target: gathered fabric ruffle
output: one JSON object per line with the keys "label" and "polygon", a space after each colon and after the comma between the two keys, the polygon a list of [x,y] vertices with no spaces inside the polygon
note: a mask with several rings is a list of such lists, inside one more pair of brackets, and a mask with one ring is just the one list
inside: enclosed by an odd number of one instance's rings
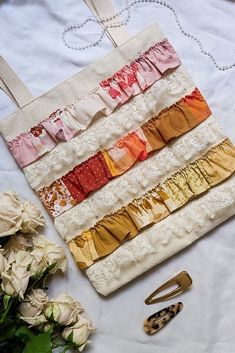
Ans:
{"label": "gathered fabric ruffle", "polygon": [[[96,261],[101,258],[110,254],[127,239],[131,239],[141,232],[147,227],[159,222],[194,198],[204,193],[233,174],[235,170],[235,147],[228,138],[210,150],[203,156],[194,162],[189,164],[184,168],[145,194],[129,203],[113,214],[106,216],[89,229],[84,231],[79,235],[68,242],[69,247],[78,265],[82,269],[87,268]],[[89,247],[92,242],[92,248],[96,249],[96,255],[94,258]],[[80,239],[84,240],[82,245]]]}
{"label": "gathered fabric ruffle", "polygon": [[128,171],[120,178],[114,178],[109,183],[85,200],[74,207],[55,218],[54,222],[56,227],[63,239],[67,241],[75,236],[73,234],[79,234],[85,229],[92,227],[98,219],[102,219],[105,215],[113,213],[123,206],[129,203],[135,198],[139,197],[148,190],[152,188],[161,181],[166,179],[175,172],[182,169],[191,162],[199,158],[214,146],[222,142],[226,137],[218,121],[215,117],[211,116],[192,130],[161,150],[157,153],[151,155],[144,163],[140,163]]}
{"label": "gathered fabric ruffle", "polygon": [[86,198],[90,192],[97,190],[107,183],[112,177],[107,165],[101,152],[97,152],[94,156],[90,157],[87,161],[79,165],[60,179],[56,180],[48,187],[39,190],[38,195],[39,195],[50,214],[54,216],[61,214],[61,210],[66,211]]}
{"label": "gathered fabric ruffle", "polygon": [[[41,188],[38,193],[49,212],[54,218],[88,197],[89,193],[97,190],[115,177],[127,172],[137,161],[144,161],[151,152],[161,149],[163,147],[173,139],[178,137],[191,130],[212,114],[206,102],[197,88],[190,95],[185,97],[176,103],[160,112],[157,116],[152,118],[137,129],[124,136],[107,149],[101,150],[87,160],[77,166],[55,182],[48,186]],[[56,194],[54,196],[52,190],[56,190],[53,184],[58,182],[66,188],[64,202],[57,202],[58,198]],[[67,195],[70,194],[74,202],[67,203]],[[188,101],[190,101],[190,107],[186,106]],[[54,199],[55,205],[54,210],[52,204]]]}
{"label": "gathered fabric ruffle", "polygon": [[142,92],[154,84],[167,70],[172,69],[180,65],[180,61],[174,49],[167,39],[166,39],[151,47],[137,58],[110,77],[100,82],[100,84],[113,99],[119,104],[125,103],[129,98]]}
{"label": "gathered fabric ruffle", "polygon": [[[32,188],[38,190],[43,187],[50,184],[55,180],[68,172],[74,167],[88,158],[100,150],[103,146],[107,146],[124,135],[131,131],[137,126],[147,121],[151,116],[156,115],[164,108],[173,104],[187,94],[191,93],[195,87],[195,85],[188,74],[181,65],[169,75],[164,76],[154,84],[143,94],[138,95],[115,111],[109,115],[108,119],[97,119],[94,124],[80,134],[65,143],[58,144],[51,152],[44,155],[38,160],[24,168],[24,173]],[[128,114],[131,112],[131,120]]]}
{"label": "gathered fabric ruffle", "polygon": [[129,241],[124,243],[111,254],[96,262],[86,270],[86,274],[98,293],[106,296],[151,268],[155,266],[189,245],[223,222],[235,213],[235,174],[232,177],[217,186],[201,197],[188,204],[162,221],[155,224],[144,231],[138,236]]}
{"label": "gathered fabric ruffle", "polygon": [[18,136],[12,141],[8,142],[8,146],[11,153],[18,164],[22,168],[31,163],[35,160],[40,156],[52,150],[56,146],[56,142],[52,140],[48,133],[41,124],[39,124],[32,128],[27,132],[23,133]]}
{"label": "gathered fabric ruffle", "polygon": [[101,81],[99,87],[90,92],[85,96],[68,105],[64,109],[59,109],[52,113],[48,118],[44,119],[38,124],[27,131],[19,135],[14,139],[8,142],[10,150],[18,165],[22,168],[32,163],[44,154],[50,151],[59,143],[63,141],[68,141],[80,132],[85,130],[91,123],[94,117],[102,115],[108,116],[116,107],[123,104],[132,97],[142,92],[151,86],[162,77],[164,73],[170,69],[178,67],[181,63],[175,51],[166,38],[150,48],[129,64],[122,68],[111,77]]}

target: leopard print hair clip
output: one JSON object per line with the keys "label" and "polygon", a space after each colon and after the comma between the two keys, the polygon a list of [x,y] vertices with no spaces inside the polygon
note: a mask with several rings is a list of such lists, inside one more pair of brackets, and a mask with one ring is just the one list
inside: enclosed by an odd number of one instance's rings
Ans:
{"label": "leopard print hair clip", "polygon": [[183,304],[182,302],[178,302],[178,303],[171,305],[170,306],[163,309],[150,316],[145,320],[144,321],[144,331],[149,335],[151,335],[155,333],[161,329],[175,317],[183,308]]}

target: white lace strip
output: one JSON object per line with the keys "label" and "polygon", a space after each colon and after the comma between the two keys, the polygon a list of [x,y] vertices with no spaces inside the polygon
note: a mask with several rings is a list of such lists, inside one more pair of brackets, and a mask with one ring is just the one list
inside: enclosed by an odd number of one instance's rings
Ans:
{"label": "white lace strip", "polygon": [[196,86],[189,75],[183,67],[180,67],[174,72],[158,81],[149,89],[143,94],[138,95],[127,104],[122,106],[116,111],[107,117],[98,119],[88,130],[86,130],[76,137],[67,142],[58,144],[49,154],[45,155],[39,160],[23,169],[26,177],[32,188],[37,190],[51,183],[62,176],[74,167],[88,158],[101,148],[106,147],[128,132],[146,121],[152,116],[157,114],[163,109],[171,105],[184,96],[191,93]]}
{"label": "white lace strip", "polygon": [[132,240],[124,244],[110,255],[96,263],[86,270],[86,273],[96,290],[103,295],[107,295],[159,263],[181,250],[230,217],[235,213],[235,176],[231,176],[227,181],[212,189],[204,196],[191,202],[183,208],[145,231]]}
{"label": "white lace strip", "polygon": [[102,188],[81,203],[59,216],[55,220],[55,226],[63,238],[68,240],[79,234],[84,230],[94,225],[96,221],[102,218],[107,214],[114,212],[125,204],[128,204],[133,198],[138,197],[146,191],[146,189],[150,189],[167,177],[175,171],[182,168],[190,161],[198,157],[213,145],[218,143],[225,137],[216,118],[211,115],[207,120],[160,151],[154,154],[146,160],[138,164],[119,178],[115,178]]}

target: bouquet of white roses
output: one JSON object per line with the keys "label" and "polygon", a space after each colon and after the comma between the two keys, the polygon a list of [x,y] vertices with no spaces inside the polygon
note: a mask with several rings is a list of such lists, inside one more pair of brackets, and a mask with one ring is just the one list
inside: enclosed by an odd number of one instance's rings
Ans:
{"label": "bouquet of white roses", "polygon": [[65,273],[67,262],[64,250],[41,235],[36,234],[36,229],[44,224],[44,220],[39,210],[32,204],[27,201],[22,203],[14,192],[0,193],[0,237],[3,241],[4,247],[0,249],[0,353],[51,353],[54,348],[61,347],[63,353],[71,348],[80,351],[84,348],[90,333],[94,330],[80,303],[65,293],[61,293],[55,298],[49,299],[46,289],[48,277],[59,271]]}

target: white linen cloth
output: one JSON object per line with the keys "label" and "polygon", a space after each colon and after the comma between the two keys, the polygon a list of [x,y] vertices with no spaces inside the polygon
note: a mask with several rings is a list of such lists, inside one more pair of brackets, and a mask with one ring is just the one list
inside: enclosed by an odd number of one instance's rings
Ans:
{"label": "white linen cloth", "polygon": [[[196,243],[129,284],[107,298],[100,297],[76,266],[68,250],[69,267],[67,277],[54,278],[50,286],[51,295],[63,291],[67,291],[82,302],[97,328],[97,332],[91,338],[93,343],[87,348],[87,352],[104,353],[108,352],[117,353],[154,353],[158,351],[162,353],[234,353],[235,341],[234,329],[235,319],[235,275],[233,271],[235,263],[234,251],[235,245],[235,221],[234,217],[196,242]],[[70,50],[63,45],[61,37],[64,26],[82,22],[91,14],[83,1],[68,0],[64,2],[49,0],[11,0],[0,2],[0,51],[35,96],[45,92],[75,73],[109,52],[113,48],[106,37],[99,46],[82,52]],[[235,69],[228,71],[218,71],[208,58],[202,55],[196,43],[180,32],[169,9],[160,5],[140,4],[131,9],[131,18],[128,29],[131,34],[135,34],[156,21],[172,43],[184,64],[207,100],[215,116],[219,118],[226,132],[235,144],[234,112]],[[219,64],[225,65],[235,62],[234,26],[235,6],[234,1],[224,0],[198,0],[193,2],[185,0],[169,0],[170,5],[174,6],[185,29],[200,38],[206,50],[213,53]],[[32,200],[42,211],[47,221],[46,236],[67,248],[65,244],[57,233],[47,213],[27,183],[23,174],[17,166],[1,137],[0,142],[0,190],[13,189],[22,197]],[[194,281],[194,287],[182,296],[164,303],[147,307],[143,301],[152,291],[172,274],[183,269],[188,270]],[[143,320],[152,313],[179,300],[183,301],[185,308],[169,326],[154,336],[147,337],[142,328]],[[92,22],[72,37],[75,45],[83,44],[82,39],[88,42],[97,38],[100,27]],[[4,94],[0,91],[0,112],[3,117],[14,111],[15,107]],[[122,8],[124,0],[117,0],[117,8]]]}

